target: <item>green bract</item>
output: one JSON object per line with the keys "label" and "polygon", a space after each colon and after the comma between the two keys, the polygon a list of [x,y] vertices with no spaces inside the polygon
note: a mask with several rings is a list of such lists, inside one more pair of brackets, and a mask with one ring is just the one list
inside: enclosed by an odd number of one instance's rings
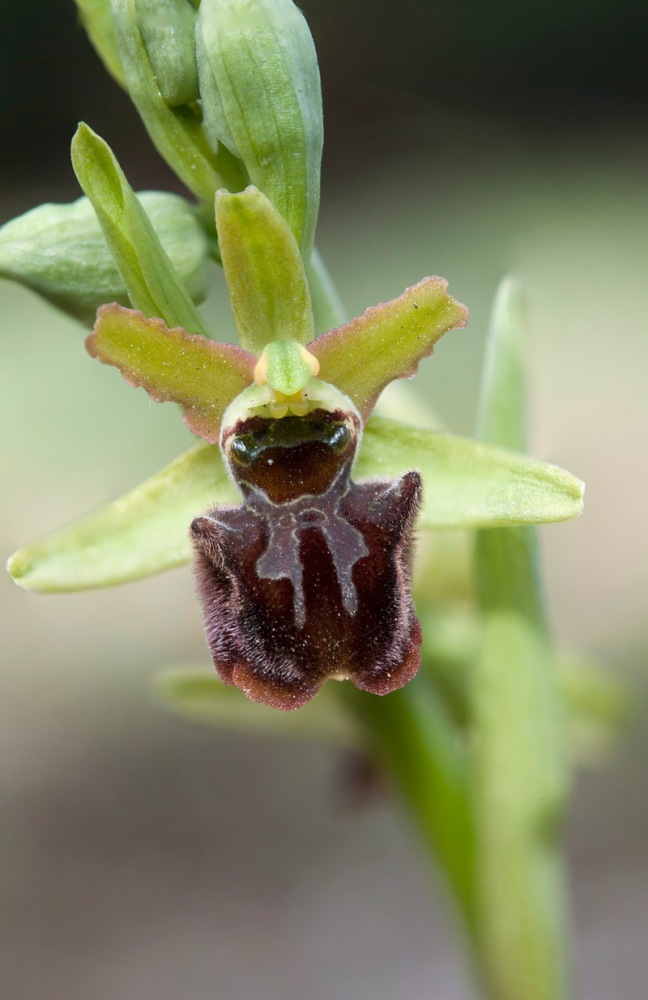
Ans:
{"label": "green bract", "polygon": [[171,326],[182,326],[191,332],[205,332],[202,321],[161,244],[149,219],[126,179],[109,146],[85,125],[81,123],[72,142],[72,161],[79,182],[92,204],[108,244],[126,287],[132,305],[149,316],[163,318]]}

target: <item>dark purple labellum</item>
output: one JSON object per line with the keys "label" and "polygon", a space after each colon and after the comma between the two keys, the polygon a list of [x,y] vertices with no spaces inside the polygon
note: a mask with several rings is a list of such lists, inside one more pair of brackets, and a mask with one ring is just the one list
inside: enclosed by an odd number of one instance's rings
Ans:
{"label": "dark purple labellum", "polygon": [[239,421],[223,435],[223,450],[244,497],[243,506],[212,510],[192,523],[198,584],[203,606],[207,639],[221,679],[242,689],[251,699],[284,709],[299,708],[312,698],[326,678],[350,679],[361,689],[384,695],[404,685],[416,674],[420,661],[421,632],[411,599],[411,549],[413,525],[421,498],[421,476],[411,471],[396,482],[353,483],[349,477],[359,435],[359,421],[355,413],[317,409],[305,416],[286,416],[279,419],[252,417]]}

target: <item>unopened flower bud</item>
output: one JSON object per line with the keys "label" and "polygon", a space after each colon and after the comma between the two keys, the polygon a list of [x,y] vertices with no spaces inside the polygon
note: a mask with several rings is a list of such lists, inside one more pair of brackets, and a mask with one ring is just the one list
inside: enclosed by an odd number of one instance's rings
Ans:
{"label": "unopened flower bud", "polygon": [[220,142],[242,160],[252,183],[265,194],[290,226],[305,260],[310,260],[319,205],[320,170],[323,134],[320,82],[315,50],[307,24],[291,0],[202,0],[197,19],[196,48],[205,131],[215,150]]}
{"label": "unopened flower bud", "polygon": [[195,30],[196,12],[189,0],[137,0],[137,18],[143,41],[162,97],[169,106],[174,107],[196,100],[199,95],[195,48]]}
{"label": "unopened flower bud", "polygon": [[[86,197],[67,204],[44,204],[5,224],[0,230],[0,276],[16,281],[32,289],[59,308],[87,325],[92,325],[98,307],[108,301],[129,305],[127,291],[107,244],[92,206]],[[147,192],[139,197],[164,248],[192,299],[198,302],[205,298],[207,288],[208,245],[206,237],[191,206],[183,198],[170,194]]]}

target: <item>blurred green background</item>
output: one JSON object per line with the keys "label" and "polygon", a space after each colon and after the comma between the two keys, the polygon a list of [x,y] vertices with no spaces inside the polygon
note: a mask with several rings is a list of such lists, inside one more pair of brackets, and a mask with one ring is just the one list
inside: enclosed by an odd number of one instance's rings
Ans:
{"label": "blurred green background", "polygon": [[[648,488],[648,289],[648,110],[641,98],[648,27],[646,8],[603,0],[519,4],[406,0],[398,4],[310,0],[304,5],[321,58],[327,130],[323,202],[318,242],[351,314],[396,294],[428,273],[441,273],[472,311],[469,329],[448,334],[421,372],[416,388],[457,432],[471,433],[489,304],[499,277],[512,269],[527,285],[534,319],[530,358],[536,455],[569,467],[589,484],[584,518],[542,532],[552,618],[561,641],[597,655],[631,685],[636,712],[615,756],[577,778],[570,830],[579,989],[588,1000],[644,1000],[647,973],[648,843],[646,683],[648,556],[645,495]],[[344,759],[326,747],[262,742],[191,726],[167,715],[151,695],[151,677],[166,663],[208,663],[188,569],[112,591],[49,597],[29,595],[0,579],[2,630],[0,726],[2,994],[15,1000],[140,1000],[388,998],[468,1000],[472,989],[437,880],[428,892],[427,871],[407,822],[388,800],[357,808],[347,802]],[[82,329],[21,289],[2,282],[0,339],[1,545],[4,554],[121,492],[175,456],[190,440],[174,408],[154,404],[85,355]],[[3,0],[0,40],[0,223],[42,201],[78,197],[67,151],[77,120],[84,119],[110,142],[135,187],[181,189],[150,147],[127,100],[107,77],[78,26],[72,0],[36,0],[24,8]],[[233,325],[221,275],[216,274],[206,313],[218,338],[231,337]]]}

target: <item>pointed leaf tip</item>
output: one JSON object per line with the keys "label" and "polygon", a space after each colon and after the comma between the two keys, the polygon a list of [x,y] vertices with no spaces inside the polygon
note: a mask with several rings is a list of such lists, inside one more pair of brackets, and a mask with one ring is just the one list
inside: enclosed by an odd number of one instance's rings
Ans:
{"label": "pointed leaf tip", "polygon": [[217,443],[222,415],[232,399],[252,382],[255,357],[238,347],[214,342],[199,335],[191,335],[181,328],[168,328],[161,319],[150,319],[140,312],[112,304],[100,307],[93,333],[86,340],[87,351],[103,363],[117,367],[128,384],[142,388],[157,402],[171,401],[180,404],[184,411],[184,420],[191,431],[213,443]]}
{"label": "pointed leaf tip", "polygon": [[334,384],[352,399],[366,420],[386,384],[394,380],[411,377],[416,373],[419,362],[432,353],[436,341],[449,329],[467,326],[469,310],[447,294],[447,280],[432,276],[409,288],[399,298],[368,308],[363,315],[336,329],[324,334],[310,345],[309,350],[320,360],[320,377]]}

